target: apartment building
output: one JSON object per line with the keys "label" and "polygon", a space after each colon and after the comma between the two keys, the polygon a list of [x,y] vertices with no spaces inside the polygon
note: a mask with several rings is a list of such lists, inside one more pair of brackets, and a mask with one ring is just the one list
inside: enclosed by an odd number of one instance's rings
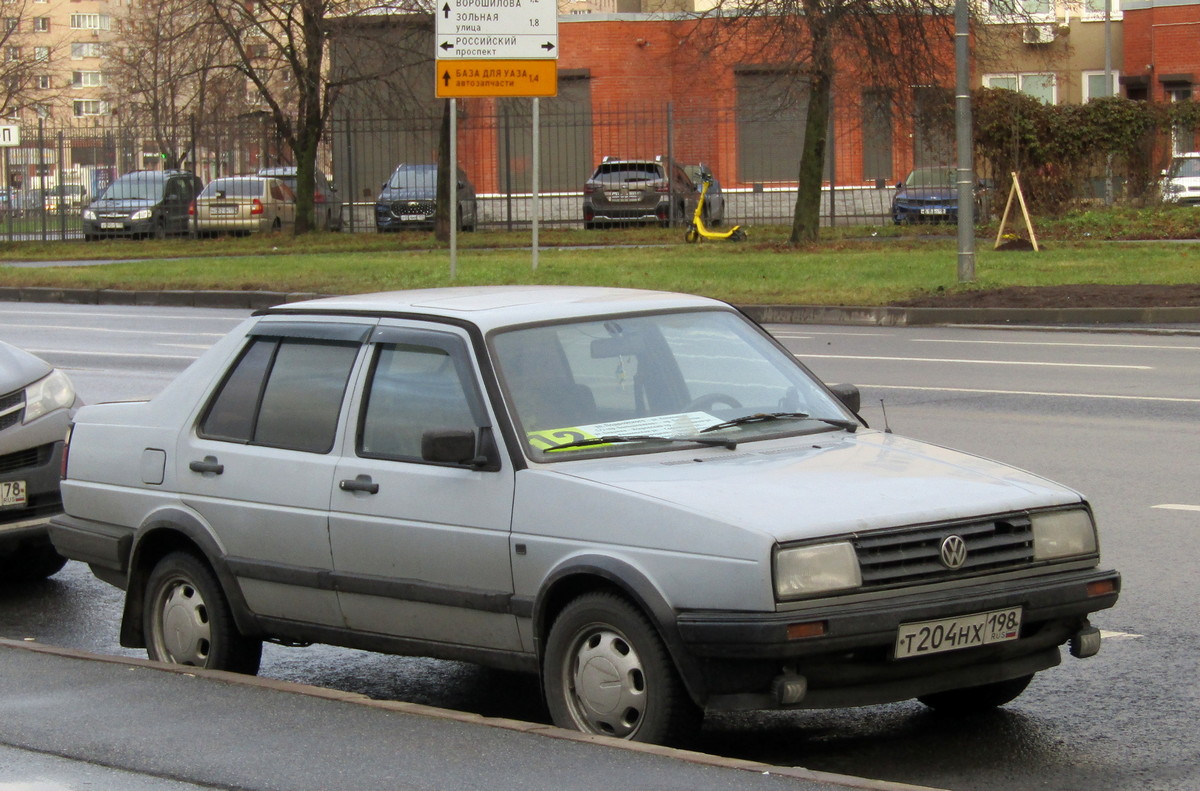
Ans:
{"label": "apartment building", "polygon": [[2,55],[8,74],[21,74],[18,80],[8,79],[8,120],[34,125],[40,117],[56,123],[90,124],[110,114],[112,109],[106,93],[105,49],[117,31],[120,9],[128,7],[132,0],[1,0],[0,7],[5,37]]}

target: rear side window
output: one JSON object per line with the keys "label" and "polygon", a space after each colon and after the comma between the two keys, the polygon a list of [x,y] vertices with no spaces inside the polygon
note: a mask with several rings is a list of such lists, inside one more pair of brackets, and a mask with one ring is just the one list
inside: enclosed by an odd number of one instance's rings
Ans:
{"label": "rear side window", "polygon": [[360,347],[358,343],[288,338],[257,338],[249,346],[226,378],[200,422],[199,435],[206,438],[326,454],[332,448],[346,386]]}

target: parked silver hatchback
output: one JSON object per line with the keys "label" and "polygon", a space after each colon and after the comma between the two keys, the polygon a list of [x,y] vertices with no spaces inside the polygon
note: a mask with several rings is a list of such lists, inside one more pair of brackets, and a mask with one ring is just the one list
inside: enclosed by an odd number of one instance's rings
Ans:
{"label": "parked silver hatchback", "polygon": [[650,742],[685,742],[705,711],[834,707],[918,699],[933,707],[961,711],[1001,705],[1020,694],[1034,674],[1060,663],[1060,645],[1082,658],[1100,650],[1100,636],[1088,616],[1117,602],[1121,577],[1100,568],[1097,534],[1088,502],[1075,491],[1005,465],[871,429],[857,415],[858,389],[825,386],[769,335],[728,304],[694,296],[618,289],[513,286],[402,292],[315,300],[268,309],[245,321],[150,402],[88,406],[77,414],[63,489],[66,513],[51,526],[56,548],[127,592],[120,642],[166,662],[253,672],[264,640],[328,643],[402,654],[423,654],[539,673],[554,723],[592,733]]}

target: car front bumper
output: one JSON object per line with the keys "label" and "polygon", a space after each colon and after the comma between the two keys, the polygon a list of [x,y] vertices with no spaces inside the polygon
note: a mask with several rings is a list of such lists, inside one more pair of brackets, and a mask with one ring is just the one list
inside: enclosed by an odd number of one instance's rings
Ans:
{"label": "car front bumper", "polygon": [[63,512],[59,487],[63,442],[58,441],[26,450],[0,456],[0,481],[24,480],[28,502],[25,506],[0,508],[0,554],[6,554],[21,544],[32,540],[41,541],[46,539],[48,518]]}
{"label": "car front bumper", "polygon": [[[693,658],[711,709],[818,708],[876,704],[903,700],[944,690],[978,685],[1024,675],[1058,664],[1058,647],[1088,629],[1088,614],[1114,606],[1120,592],[1120,574],[1092,569],[902,595],[849,604],[831,603],[798,611],[759,614],[684,612],[677,617],[677,629],[686,654]],[[905,659],[894,658],[899,626],[1018,606],[1022,607],[1022,623],[1018,639]],[[778,681],[790,677],[804,677],[808,691],[802,700],[786,704],[777,699]],[[822,624],[820,636],[789,639],[789,626]]]}

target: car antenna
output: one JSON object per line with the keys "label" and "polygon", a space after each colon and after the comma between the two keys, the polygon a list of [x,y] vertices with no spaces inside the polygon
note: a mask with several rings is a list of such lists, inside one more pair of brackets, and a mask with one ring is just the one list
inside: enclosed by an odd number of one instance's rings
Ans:
{"label": "car antenna", "polygon": [[890,427],[887,416],[886,411],[886,406],[883,398],[880,398],[880,403],[884,421],[884,433],[893,433]]}

